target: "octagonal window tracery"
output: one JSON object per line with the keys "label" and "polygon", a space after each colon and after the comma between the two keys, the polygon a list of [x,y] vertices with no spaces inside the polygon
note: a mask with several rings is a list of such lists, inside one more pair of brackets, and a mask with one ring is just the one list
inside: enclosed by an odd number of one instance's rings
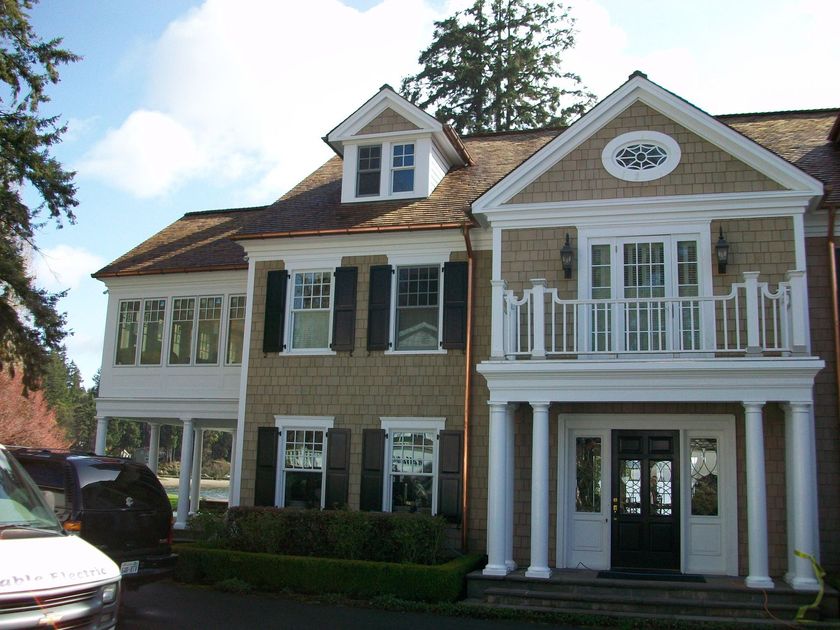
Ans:
{"label": "octagonal window tracery", "polygon": [[606,170],[615,177],[627,181],[643,182],[658,179],[673,171],[679,163],[681,156],[679,145],[669,136],[660,132],[646,131],[637,131],[620,135],[607,144],[602,153],[602,162]]}

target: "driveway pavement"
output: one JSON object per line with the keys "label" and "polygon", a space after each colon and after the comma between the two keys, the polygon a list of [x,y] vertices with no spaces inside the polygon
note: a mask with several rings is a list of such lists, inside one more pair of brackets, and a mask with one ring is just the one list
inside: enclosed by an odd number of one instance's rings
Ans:
{"label": "driveway pavement", "polygon": [[551,628],[573,630],[574,626],[540,625],[523,622],[456,618],[423,613],[409,613],[303,602],[265,594],[238,595],[166,581],[141,586],[137,591],[123,591],[123,607],[120,614],[119,630],[200,629],[204,630],[241,628],[290,630],[305,629],[392,630],[396,628],[409,628],[415,630],[494,630],[521,628]]}

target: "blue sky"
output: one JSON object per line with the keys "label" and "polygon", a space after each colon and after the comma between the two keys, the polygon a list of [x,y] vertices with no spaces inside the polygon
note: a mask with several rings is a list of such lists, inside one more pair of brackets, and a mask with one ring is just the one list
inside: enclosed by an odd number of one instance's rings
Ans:
{"label": "blue sky", "polygon": [[[106,302],[103,285],[88,275],[189,211],[262,204],[272,201],[331,155],[320,138],[385,83],[397,86],[402,76],[415,71],[418,52],[430,42],[433,22],[468,4],[465,0],[318,0],[296,3],[267,0],[75,0],[43,0],[31,14],[37,31],[44,37],[64,36],[65,45],[85,59],[62,70],[62,83],[51,90],[47,113],[59,114],[70,127],[55,155],[78,175],[77,224],[58,230],[49,225],[38,234],[33,268],[41,285],[50,290],[70,289],[61,304],[74,335],[67,340],[68,354],[80,367],[88,383],[100,364]],[[706,0],[699,2],[636,0],[582,0],[570,3],[579,30],[575,48],[566,55],[565,69],[576,72],[600,99],[617,87],[636,69],[710,113],[840,107],[840,85],[828,71],[838,63],[834,26],[840,22],[840,4],[831,0]]]}

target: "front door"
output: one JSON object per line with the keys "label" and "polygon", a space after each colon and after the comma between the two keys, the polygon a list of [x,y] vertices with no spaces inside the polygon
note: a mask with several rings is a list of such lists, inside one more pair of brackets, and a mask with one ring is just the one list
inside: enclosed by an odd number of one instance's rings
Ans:
{"label": "front door", "polygon": [[612,534],[611,563],[613,568],[637,568],[680,571],[679,437],[679,431],[642,431],[614,430],[612,434]]}

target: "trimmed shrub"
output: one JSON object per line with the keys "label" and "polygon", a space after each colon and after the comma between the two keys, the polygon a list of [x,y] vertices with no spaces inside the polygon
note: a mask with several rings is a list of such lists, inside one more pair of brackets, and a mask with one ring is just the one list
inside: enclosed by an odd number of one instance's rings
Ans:
{"label": "trimmed shrub", "polygon": [[179,554],[176,578],[181,581],[204,584],[228,583],[232,580],[241,580],[261,591],[276,592],[285,589],[307,593],[338,593],[352,597],[365,598],[387,595],[407,600],[432,602],[455,601],[463,595],[464,575],[481,564],[483,557],[478,555],[463,556],[440,565],[432,566],[294,556],[285,556],[208,548],[198,544],[176,545],[175,551]]}
{"label": "trimmed shrub", "polygon": [[413,514],[307,510],[257,507],[234,507],[223,516],[200,514],[189,522],[198,540],[210,546],[240,551],[286,555],[402,563],[436,564],[444,560],[445,534],[446,524],[444,518]]}

